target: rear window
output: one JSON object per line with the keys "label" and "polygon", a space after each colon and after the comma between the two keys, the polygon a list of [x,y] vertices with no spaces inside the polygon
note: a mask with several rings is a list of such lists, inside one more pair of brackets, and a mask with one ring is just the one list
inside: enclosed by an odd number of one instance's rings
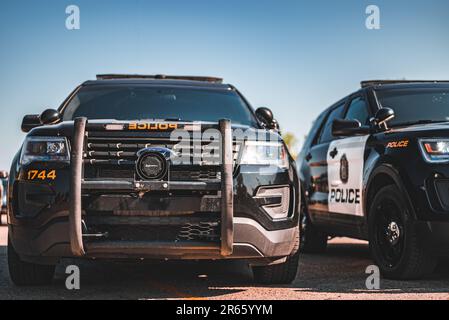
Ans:
{"label": "rear window", "polygon": [[234,123],[255,126],[256,122],[250,109],[243,99],[234,90],[211,90],[183,88],[150,87],[145,86],[93,86],[82,88],[71,100],[63,112],[63,120],[70,120],[82,116],[91,119],[142,120],[153,119],[162,119],[188,121],[217,121],[224,118],[229,119]]}

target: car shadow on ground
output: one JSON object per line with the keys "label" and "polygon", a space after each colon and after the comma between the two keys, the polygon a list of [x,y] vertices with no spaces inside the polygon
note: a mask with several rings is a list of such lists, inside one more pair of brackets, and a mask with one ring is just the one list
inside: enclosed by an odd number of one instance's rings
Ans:
{"label": "car shadow on ground", "polygon": [[[190,299],[216,297],[245,291],[236,287],[247,287],[252,285],[252,275],[246,264],[239,261],[171,261],[150,262],[132,261],[127,262],[99,260],[93,261],[70,259],[64,259],[57,265],[55,277],[51,285],[34,287],[17,287],[10,282],[7,262],[6,247],[0,246],[0,299]],[[80,273],[80,290],[66,290],[66,280],[68,276],[65,271],[68,265],[75,265],[79,267]]]}
{"label": "car shadow on ground", "polygon": [[[449,262],[442,263],[433,275],[423,280],[415,281],[394,281],[381,279],[381,290],[366,290],[365,282],[367,275],[365,271],[366,267],[372,264],[366,244],[340,243],[330,245],[326,253],[318,255],[302,255],[298,275],[293,284],[289,285],[262,286],[254,284],[250,268],[242,261],[198,261],[142,262],[92,261],[65,259],[58,265],[55,279],[51,285],[39,287],[17,287],[10,283],[6,259],[6,247],[0,247],[0,299],[186,299],[209,298],[266,299],[287,298],[291,299],[300,298],[309,293],[350,294],[362,294],[447,293],[449,286]],[[67,290],[65,284],[67,275],[65,271],[67,266],[75,264],[80,267],[80,290]]]}
{"label": "car shadow on ground", "polygon": [[397,295],[406,294],[449,293],[449,261],[441,261],[437,267],[434,273],[420,280],[399,281],[380,278],[380,290],[371,290],[367,289],[366,282],[367,278],[370,274],[366,273],[366,268],[370,265],[374,264],[370,257],[368,246],[366,243],[339,243],[330,245],[326,253],[318,255],[308,255],[304,254],[301,259],[299,276],[291,287],[298,292],[352,294],[371,294],[375,293],[384,295],[393,294]]}

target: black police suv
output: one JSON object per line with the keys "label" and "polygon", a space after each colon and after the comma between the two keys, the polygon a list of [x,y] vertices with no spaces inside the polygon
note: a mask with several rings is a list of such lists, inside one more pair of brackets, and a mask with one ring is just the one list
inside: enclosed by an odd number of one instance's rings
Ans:
{"label": "black police suv", "polygon": [[328,237],[343,236],[368,240],[373,259],[385,277],[397,279],[408,279],[419,278],[433,271],[438,258],[449,253],[449,82],[439,81],[364,81],[360,90],[342,99],[320,114],[315,122],[299,155],[298,166],[302,190],[301,225],[301,249],[305,252],[322,252],[326,247]]}
{"label": "black police suv", "polygon": [[265,283],[289,283],[295,278],[298,264],[299,230],[299,181],[295,164],[279,134],[277,123],[269,109],[260,108],[254,112],[246,100],[232,85],[224,84],[220,78],[203,77],[120,75],[99,75],[95,81],[87,81],[74,90],[57,110],[48,109],[40,115],[28,115],[23,118],[22,130],[28,133],[22,147],[13,160],[9,182],[9,228],[8,259],[11,278],[16,285],[44,284],[51,281],[57,261],[65,257],[118,259],[246,259],[253,268],[255,280]]}

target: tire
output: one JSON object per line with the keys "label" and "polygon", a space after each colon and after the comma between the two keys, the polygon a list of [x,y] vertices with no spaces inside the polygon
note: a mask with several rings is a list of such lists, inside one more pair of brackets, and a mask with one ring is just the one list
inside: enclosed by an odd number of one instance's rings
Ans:
{"label": "tire", "polygon": [[297,274],[299,262],[299,257],[300,253],[299,249],[300,239],[300,231],[298,227],[295,236],[295,244],[292,250],[292,254],[288,257],[287,257],[285,262],[279,264],[264,266],[255,266],[252,268],[255,281],[261,284],[291,284],[295,279]]}
{"label": "tire", "polygon": [[301,200],[300,225],[300,246],[299,248],[300,252],[312,254],[321,253],[325,252],[327,247],[328,235],[318,230],[313,226],[307,213],[306,204]]}
{"label": "tire", "polygon": [[294,255],[287,257],[285,262],[279,264],[264,266],[255,266],[252,268],[255,281],[261,284],[291,284],[295,280],[298,268],[299,262],[299,250]]}
{"label": "tire", "polygon": [[419,237],[414,227],[414,220],[411,215],[409,210],[410,206],[397,186],[393,185],[389,185],[384,187],[377,192],[370,206],[368,220],[370,250],[373,259],[379,268],[383,276],[388,279],[405,280],[419,279],[431,273],[435,268],[437,259],[428,253],[423,243]]}
{"label": "tire", "polygon": [[8,261],[9,271],[10,277],[13,283],[18,286],[28,286],[47,285],[51,283],[54,276],[55,266],[43,265],[35,264],[22,261],[12,245],[10,240],[8,243],[7,251],[8,253]]}

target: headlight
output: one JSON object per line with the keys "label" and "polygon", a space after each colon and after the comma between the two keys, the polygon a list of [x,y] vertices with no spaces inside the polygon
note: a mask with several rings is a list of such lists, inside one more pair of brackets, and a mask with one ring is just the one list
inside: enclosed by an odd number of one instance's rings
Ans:
{"label": "headlight", "polygon": [[67,142],[66,138],[62,137],[39,137],[28,137],[25,141],[22,149],[21,158],[21,164],[26,164],[35,161],[69,161],[70,159]]}
{"label": "headlight", "polygon": [[434,163],[445,162],[449,162],[449,139],[420,139],[419,141],[422,153],[426,161]]}
{"label": "headlight", "polygon": [[240,164],[263,165],[269,165],[276,166],[282,168],[288,168],[289,165],[287,153],[284,146],[281,142],[272,142],[246,141],[241,160]]}

